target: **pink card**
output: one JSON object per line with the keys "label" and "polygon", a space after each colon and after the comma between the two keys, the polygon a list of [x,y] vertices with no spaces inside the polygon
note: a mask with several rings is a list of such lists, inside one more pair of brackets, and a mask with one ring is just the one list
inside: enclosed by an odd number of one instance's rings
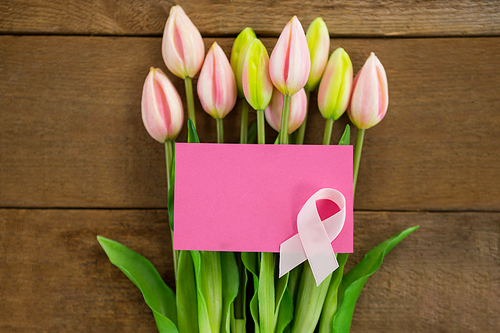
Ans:
{"label": "pink card", "polygon": [[[319,190],[323,188],[330,188],[341,192],[345,198],[346,218],[341,232],[331,243],[335,253],[353,253],[353,228],[352,224],[353,206],[353,164],[352,146],[285,145],[199,144],[175,143],[174,249],[180,250],[236,251],[255,252],[279,252],[281,243],[297,234],[297,215],[308,199]],[[330,201],[322,202],[317,200],[316,205],[322,221],[340,209]]]}

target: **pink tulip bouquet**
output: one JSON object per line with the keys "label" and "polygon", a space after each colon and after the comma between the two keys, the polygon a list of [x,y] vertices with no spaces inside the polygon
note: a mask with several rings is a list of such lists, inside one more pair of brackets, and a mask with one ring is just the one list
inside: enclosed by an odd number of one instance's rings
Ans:
{"label": "pink tulip bouquet", "polygon": [[[353,184],[355,189],[365,130],[383,120],[388,107],[388,85],[385,70],[378,58],[372,52],[354,79],[351,59],[344,49],[338,47],[329,57],[330,39],[327,27],[321,18],[315,19],[305,33],[297,17],[293,17],[285,26],[270,56],[251,28],[244,29],[235,40],[230,59],[215,41],[205,56],[201,34],[180,6],[173,6],[166,24],[162,46],[163,57],[168,70],[185,81],[188,116],[188,143],[200,142],[196,129],[192,78],[199,74],[196,92],[204,111],[216,120],[217,142],[224,143],[223,118],[233,110],[238,97],[242,102],[240,144],[254,143],[265,144],[265,121],[278,133],[275,144],[303,144],[310,94],[317,89],[318,108],[325,120],[324,145],[330,145],[333,124],[346,110],[353,125],[358,128],[354,154]],[[344,268],[349,254],[341,253],[337,255],[339,267],[318,285],[307,261],[278,278],[278,260],[274,253],[197,251],[173,250],[175,281],[175,292],[165,284],[151,263],[139,254],[112,240],[98,236],[98,241],[110,259],[140,290],[153,313],[159,333],[184,333],[255,332],[266,333],[349,332],[356,302],[367,280],[380,266],[386,254],[419,226],[403,231],[375,247],[353,268],[344,275]],[[156,140],[165,145],[170,230],[174,230],[174,142],[184,123],[183,103],[173,84],[160,69],[151,68],[146,78],[142,93],[142,119],[147,132]],[[350,128],[348,124],[338,145],[350,145]],[[248,117],[250,107],[256,111],[256,121],[249,126]]]}

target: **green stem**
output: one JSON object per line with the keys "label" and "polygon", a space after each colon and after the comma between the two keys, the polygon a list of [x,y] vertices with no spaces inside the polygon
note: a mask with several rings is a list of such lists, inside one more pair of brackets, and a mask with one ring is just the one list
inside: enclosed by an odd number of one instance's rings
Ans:
{"label": "green stem", "polygon": [[303,144],[305,133],[306,128],[307,120],[309,109],[310,98],[310,94],[311,92],[307,89],[305,89],[307,99],[306,110],[306,114],[303,122],[299,128],[296,141],[296,144]]}
{"label": "green stem", "polygon": [[360,161],[363,143],[365,131],[365,129],[358,129],[355,148],[354,153],[354,158],[353,179],[353,199],[354,197],[357,180]]}
{"label": "green stem", "polygon": [[180,251],[173,248],[173,244],[174,234],[173,230],[169,230],[171,231],[172,247],[172,254],[174,266],[174,273],[175,281],[177,281],[178,273],[177,275],[178,269],[178,264]]}
{"label": "green stem", "polygon": [[285,94],[284,97],[283,103],[283,107],[281,121],[280,140],[280,144],[288,144],[288,125],[289,121],[290,105],[291,96],[289,94]]}
{"label": "green stem", "polygon": [[257,126],[258,144],[265,144],[265,125],[264,110],[258,110],[256,111],[257,115]]}
{"label": "green stem", "polygon": [[[169,140],[167,140],[164,144],[165,148],[166,164],[167,189],[167,193],[170,193],[171,183],[172,170],[173,156],[173,141]],[[174,268],[174,275],[177,279],[177,275],[178,257],[179,253],[178,250],[174,250],[173,247],[173,232],[171,229],[172,249]]]}
{"label": "green stem", "polygon": [[164,144],[165,148],[166,160],[166,168],[167,186],[167,190],[170,191],[171,183],[172,170],[173,154],[173,141],[169,140],[166,140]]}
{"label": "green stem", "polygon": [[241,120],[240,137],[240,144],[244,144],[248,143],[248,111],[249,105],[245,98],[242,98]]}
{"label": "green stem", "polygon": [[223,122],[223,118],[216,118],[217,130],[217,143],[223,143],[224,141],[224,137]]}
{"label": "green stem", "polygon": [[333,127],[334,122],[333,118],[329,117],[326,121],[323,140],[323,145],[330,145],[331,138]]}
{"label": "green stem", "polygon": [[188,116],[192,121],[196,129],[195,111],[194,106],[194,102],[192,84],[192,80],[189,76],[184,79],[185,85],[186,97],[187,101],[188,111]]}
{"label": "green stem", "polygon": [[261,263],[259,279],[258,294],[259,311],[260,331],[262,333],[274,333],[275,299],[274,272],[274,257],[273,253],[261,252]]}

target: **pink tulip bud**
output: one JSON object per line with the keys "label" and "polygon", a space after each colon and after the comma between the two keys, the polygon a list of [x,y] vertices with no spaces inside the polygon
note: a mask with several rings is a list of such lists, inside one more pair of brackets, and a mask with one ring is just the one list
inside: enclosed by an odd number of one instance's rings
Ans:
{"label": "pink tulip bud", "polygon": [[180,6],[176,5],[171,8],[169,16],[167,20],[164,32],[162,44],[162,55],[168,69],[175,75],[184,79],[187,77],[193,78],[198,72],[202,65],[204,57],[204,44],[201,34]]}
{"label": "pink tulip bud", "polygon": [[[290,134],[300,127],[305,118],[307,110],[307,97],[304,89],[302,89],[291,97],[290,106],[289,121],[288,134]],[[265,110],[265,117],[270,126],[275,130],[279,132],[281,128],[281,121],[283,105],[284,95],[276,89],[274,89],[270,104],[268,106]]]}
{"label": "pink tulip bud", "polygon": [[143,87],[142,100],[142,119],[148,133],[156,140],[163,144],[167,140],[174,140],[180,132],[183,122],[183,108],[181,98],[173,85],[165,74],[159,69],[151,68]]}
{"label": "pink tulip bud", "polygon": [[287,94],[292,96],[303,88],[307,81],[310,73],[311,63],[307,40],[303,28],[295,15],[287,24],[283,30],[270,57],[270,77],[275,87],[283,94]]}
{"label": "pink tulip bud", "polygon": [[372,52],[362,68],[355,78],[353,84],[353,91],[350,106],[348,110],[348,114],[351,121],[358,129],[367,129],[379,123],[385,115],[388,107],[388,84],[385,70],[378,58]]}
{"label": "pink tulip bud", "polygon": [[203,109],[214,118],[224,118],[233,108],[235,104],[237,96],[237,91],[235,78],[229,61],[221,47],[215,41],[207,54],[205,61],[201,70],[197,85],[197,91]]}

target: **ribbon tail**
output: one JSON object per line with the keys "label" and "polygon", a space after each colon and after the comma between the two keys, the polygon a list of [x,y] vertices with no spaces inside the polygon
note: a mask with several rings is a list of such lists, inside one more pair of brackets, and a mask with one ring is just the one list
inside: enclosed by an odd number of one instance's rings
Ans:
{"label": "ribbon tail", "polygon": [[279,276],[280,278],[291,270],[299,265],[307,259],[302,244],[301,240],[298,234],[297,234],[280,244]]}
{"label": "ribbon tail", "polygon": [[310,266],[317,285],[318,286],[334,271],[339,267],[339,265],[336,257],[334,254],[333,258],[329,256],[315,256],[312,260],[309,257]]}

